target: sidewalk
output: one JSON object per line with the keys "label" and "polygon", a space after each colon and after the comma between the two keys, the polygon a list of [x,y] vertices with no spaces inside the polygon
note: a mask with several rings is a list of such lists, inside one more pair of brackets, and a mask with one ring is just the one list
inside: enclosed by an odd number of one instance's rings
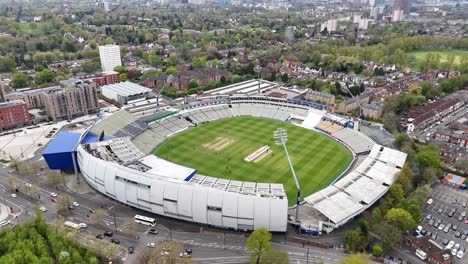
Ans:
{"label": "sidewalk", "polygon": [[3,204],[0,204],[0,221],[4,221],[8,219],[10,211],[10,207],[9,209],[6,205]]}

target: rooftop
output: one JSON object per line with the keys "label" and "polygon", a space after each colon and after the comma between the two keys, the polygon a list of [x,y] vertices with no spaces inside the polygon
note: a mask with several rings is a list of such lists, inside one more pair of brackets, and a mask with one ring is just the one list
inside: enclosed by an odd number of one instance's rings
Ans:
{"label": "rooftop", "polygon": [[14,100],[12,101],[4,102],[0,103],[0,107],[6,107],[16,105],[26,104],[25,103],[23,100]]}
{"label": "rooftop", "polygon": [[139,94],[151,92],[151,89],[149,89],[143,86],[128,81],[124,82],[107,85],[101,86],[101,90],[107,89],[112,91],[115,93],[125,97]]}

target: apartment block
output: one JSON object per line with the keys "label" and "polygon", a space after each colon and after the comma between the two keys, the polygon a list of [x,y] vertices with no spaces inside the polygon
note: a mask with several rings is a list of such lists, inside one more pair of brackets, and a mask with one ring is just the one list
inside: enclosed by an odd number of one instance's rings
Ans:
{"label": "apartment block", "polygon": [[28,108],[25,102],[20,100],[13,101],[0,103],[0,131],[3,131],[4,129],[13,128],[17,126],[23,125],[27,124],[27,125],[31,124],[30,117],[29,118]]}
{"label": "apartment block", "polygon": [[104,46],[99,46],[100,59],[101,63],[101,67],[103,72],[112,71],[117,66],[122,66],[121,58],[120,53],[120,46],[116,45],[106,45]]}
{"label": "apartment block", "polygon": [[96,83],[88,82],[76,84],[74,87],[68,87],[44,92],[43,95],[47,114],[54,122],[58,120],[71,120],[74,118],[92,113],[97,112],[99,108]]}

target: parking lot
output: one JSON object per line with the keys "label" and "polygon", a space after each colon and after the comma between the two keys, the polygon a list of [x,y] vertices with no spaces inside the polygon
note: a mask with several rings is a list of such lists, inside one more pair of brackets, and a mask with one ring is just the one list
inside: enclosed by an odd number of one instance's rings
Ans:
{"label": "parking lot", "polygon": [[[468,218],[466,215],[468,212],[468,191],[464,191],[440,184],[433,188],[429,196],[433,200],[431,204],[426,204],[423,210],[424,217],[421,224],[423,229],[427,234],[425,235],[432,235],[432,239],[436,241],[440,245],[445,247],[451,240],[455,244],[459,244],[459,246],[464,248],[465,252],[461,259],[453,256],[453,263],[467,263],[466,250],[468,247]],[[450,214],[451,210],[456,212],[452,215]]]}

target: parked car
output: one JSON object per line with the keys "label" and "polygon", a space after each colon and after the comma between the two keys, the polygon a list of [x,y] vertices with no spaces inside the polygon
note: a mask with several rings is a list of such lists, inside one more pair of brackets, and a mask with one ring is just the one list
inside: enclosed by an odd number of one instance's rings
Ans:
{"label": "parked car", "polygon": [[87,224],[85,223],[79,223],[80,228],[86,229],[87,228]]}
{"label": "parked car", "polygon": [[449,241],[448,239],[443,239],[442,244],[443,245],[445,246],[448,245]]}
{"label": "parked car", "polygon": [[433,199],[431,198],[432,199],[428,199],[427,204],[430,205],[433,203]]}
{"label": "parked car", "polygon": [[444,224],[440,224],[438,228],[438,230],[442,231],[443,229],[444,231],[445,225]]}
{"label": "parked car", "polygon": [[467,202],[463,202],[462,205],[463,208],[467,207]]}
{"label": "parked car", "polygon": [[462,222],[464,220],[464,216],[460,215],[458,218],[458,221]]}
{"label": "parked car", "polygon": [[432,215],[431,214],[427,214],[426,217],[427,220],[431,220],[432,219]]}
{"label": "parked car", "polygon": [[443,230],[444,233],[448,233],[450,231],[450,227],[448,225],[446,226],[445,227]]}
{"label": "parked car", "polygon": [[113,232],[111,231],[105,231],[104,234],[105,236],[112,237],[113,236]]}
{"label": "parked car", "polygon": [[452,230],[457,231],[458,229],[458,225],[453,225],[452,228]]}
{"label": "parked car", "polygon": [[88,211],[91,213],[95,213],[95,210],[91,209]]}
{"label": "parked car", "polygon": [[156,234],[154,235],[158,234],[158,231],[155,229],[149,229],[148,232],[150,234]]}
{"label": "parked car", "polygon": [[427,233],[428,232],[424,229],[423,228],[420,232],[421,235],[426,235]]}
{"label": "parked car", "polygon": [[11,198],[16,198],[17,196],[17,195],[13,193],[13,194],[10,195]]}
{"label": "parked car", "polygon": [[79,203],[75,201],[76,202],[71,203],[73,204],[73,206],[77,207],[81,205]]}
{"label": "parked car", "polygon": [[154,248],[155,247],[155,243],[151,242],[149,243],[147,243],[147,247]]}
{"label": "parked car", "polygon": [[461,234],[461,232],[455,232],[454,236],[457,238],[460,238]]}
{"label": "parked car", "polygon": [[73,205],[69,205],[68,208],[68,209],[73,210],[75,209]]}
{"label": "parked car", "polygon": [[134,252],[134,247],[133,246],[129,246],[128,248],[128,252],[129,254],[133,254]]}
{"label": "parked car", "polygon": [[454,241],[449,241],[449,242],[446,246],[445,248],[448,249],[452,249],[454,247],[455,243]]}
{"label": "parked car", "polygon": [[96,238],[101,239],[105,238],[104,237],[104,235],[103,234],[100,234],[96,235]]}
{"label": "parked car", "polygon": [[432,219],[428,221],[428,225],[431,226],[433,226],[434,222],[435,222],[434,219]]}
{"label": "parked car", "polygon": [[47,208],[43,207],[41,207],[38,209],[42,212],[47,212]]}
{"label": "parked car", "polygon": [[437,233],[433,233],[435,234],[432,234],[431,239],[434,241],[436,241],[438,237]]}
{"label": "parked car", "polygon": [[118,239],[113,238],[112,237],[111,242],[115,244],[120,244],[120,241]]}
{"label": "parked car", "polygon": [[441,207],[438,211],[439,214],[443,214],[444,211]]}
{"label": "parked car", "polygon": [[49,194],[51,195],[49,196],[53,197],[57,197],[58,195],[54,192],[53,192]]}

